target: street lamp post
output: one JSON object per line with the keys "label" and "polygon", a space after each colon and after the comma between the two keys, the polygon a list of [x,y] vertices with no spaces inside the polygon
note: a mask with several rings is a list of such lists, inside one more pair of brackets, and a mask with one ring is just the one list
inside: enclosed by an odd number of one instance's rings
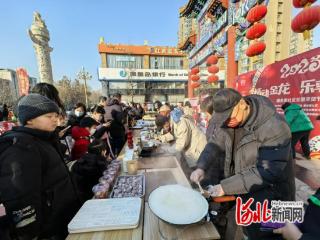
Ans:
{"label": "street lamp post", "polygon": [[77,74],[77,78],[80,80],[83,80],[84,84],[84,88],[85,96],[86,105],[88,108],[88,102],[87,85],[87,80],[91,80],[92,78],[92,77],[89,72],[86,72],[84,67],[82,67],[81,71]]}

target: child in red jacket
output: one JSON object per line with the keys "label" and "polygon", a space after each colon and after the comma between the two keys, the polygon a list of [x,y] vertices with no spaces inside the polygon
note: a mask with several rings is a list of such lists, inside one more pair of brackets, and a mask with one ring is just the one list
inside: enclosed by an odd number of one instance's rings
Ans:
{"label": "child in red jacket", "polygon": [[71,156],[72,160],[76,160],[80,158],[86,153],[88,149],[88,145],[90,144],[90,137],[94,134],[99,123],[92,118],[90,117],[86,117],[81,120],[80,125],[81,126],[76,126],[72,128],[72,137],[75,141],[74,145],[71,152]]}

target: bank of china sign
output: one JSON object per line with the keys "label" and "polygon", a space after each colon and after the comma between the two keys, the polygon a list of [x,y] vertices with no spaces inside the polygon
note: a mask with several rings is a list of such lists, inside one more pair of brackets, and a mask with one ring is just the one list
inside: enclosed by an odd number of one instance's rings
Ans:
{"label": "bank of china sign", "polygon": [[166,69],[139,69],[105,68],[99,68],[99,80],[106,80],[110,81],[113,80],[119,80],[126,81],[130,80],[151,81],[187,81],[188,79],[188,70]]}

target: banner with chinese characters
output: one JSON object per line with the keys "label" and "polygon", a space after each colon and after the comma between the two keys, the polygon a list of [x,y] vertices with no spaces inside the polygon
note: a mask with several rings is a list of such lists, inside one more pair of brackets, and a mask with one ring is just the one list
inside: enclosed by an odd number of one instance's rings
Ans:
{"label": "banner with chinese characters", "polygon": [[19,96],[28,95],[29,89],[29,77],[26,70],[23,68],[17,68],[16,71],[18,81],[19,91]]}
{"label": "banner with chinese characters", "polygon": [[316,120],[316,117],[320,115],[320,48],[316,48],[314,49],[267,66],[261,69],[243,74],[238,76],[236,80],[236,89],[243,95],[247,95],[251,93],[267,96],[274,104],[279,112],[283,113],[281,107],[285,102],[294,103],[300,105],[308,116],[309,116],[315,128],[311,133],[309,141],[311,149],[311,157],[320,159],[320,120]]}

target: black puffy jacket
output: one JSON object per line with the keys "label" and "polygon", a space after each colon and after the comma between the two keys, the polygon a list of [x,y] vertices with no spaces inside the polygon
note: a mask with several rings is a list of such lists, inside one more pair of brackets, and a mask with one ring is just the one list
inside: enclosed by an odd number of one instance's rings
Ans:
{"label": "black puffy jacket", "polygon": [[103,176],[103,172],[106,168],[108,164],[106,158],[99,155],[90,153],[86,153],[83,157],[76,161],[72,167],[72,172],[80,197],[83,202],[90,199],[93,195],[92,191],[92,187],[99,183],[99,178]]}
{"label": "black puffy jacket", "polygon": [[77,193],[67,169],[63,161],[63,157],[60,151],[57,139],[54,133],[46,132],[24,127],[17,127],[3,136],[13,143],[5,150],[0,153],[0,201],[4,204],[7,214],[6,218],[11,228],[10,234],[12,239],[31,239],[37,237],[38,239],[54,237],[56,239],[64,239],[67,234],[67,226],[79,208],[80,204]]}

